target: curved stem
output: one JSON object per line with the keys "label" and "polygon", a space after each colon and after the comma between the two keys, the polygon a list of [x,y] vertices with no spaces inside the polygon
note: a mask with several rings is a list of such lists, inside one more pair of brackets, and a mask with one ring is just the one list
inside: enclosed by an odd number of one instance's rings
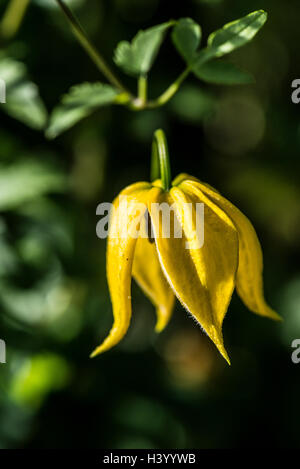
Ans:
{"label": "curved stem", "polygon": [[156,99],[147,101],[147,77],[143,76],[140,77],[138,83],[138,99],[132,99],[128,104],[131,110],[139,111],[147,109],[152,109],[161,107],[169,101],[176,93],[179,89],[184,80],[185,80],[191,71],[190,66],[184,70],[176,80]]}
{"label": "curved stem", "polygon": [[151,179],[154,180],[158,178],[161,179],[163,188],[166,192],[170,189],[171,181],[171,174],[169,156],[167,143],[165,135],[162,129],[155,130],[152,151],[151,174]]}
{"label": "curved stem", "polygon": [[162,106],[168,102],[176,93],[185,79],[186,79],[190,72],[190,68],[186,68],[176,80],[175,82],[174,82],[156,99],[147,103],[147,107],[150,108],[154,108]]}
{"label": "curved stem", "polygon": [[26,11],[29,4],[30,0],[11,0],[6,9],[3,17],[1,23],[0,28],[1,36],[5,39],[10,39],[15,35],[19,28],[21,24]]}
{"label": "curved stem", "polygon": [[67,5],[61,0],[56,0],[56,1],[70,23],[72,29],[75,35],[82,46],[98,68],[111,84],[123,92],[128,93],[126,89],[111,70],[87,36],[87,35]]}

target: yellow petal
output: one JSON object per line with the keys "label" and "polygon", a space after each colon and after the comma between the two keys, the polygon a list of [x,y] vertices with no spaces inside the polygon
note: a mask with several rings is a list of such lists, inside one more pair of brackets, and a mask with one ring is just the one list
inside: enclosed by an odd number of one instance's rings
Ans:
{"label": "yellow petal", "polygon": [[[113,204],[114,210],[111,219],[109,234],[107,245],[107,276],[111,299],[113,308],[114,322],[113,326],[108,336],[104,341],[90,356],[93,357],[109,349],[118,343],[124,336],[128,329],[131,317],[131,277],[133,257],[137,239],[131,235],[138,229],[138,225],[140,218],[144,216],[146,206],[147,194],[149,192],[150,184],[144,183],[138,183],[130,186],[121,192],[120,196],[126,196],[126,209],[123,204],[122,198],[118,197]],[[138,204],[144,204],[144,212],[142,209]]]}
{"label": "yellow petal", "polygon": [[200,181],[196,178],[187,174],[188,173],[180,173],[180,174],[176,176],[174,180],[172,182],[172,186],[177,186],[182,182],[186,180],[199,182]]}
{"label": "yellow petal", "polygon": [[217,192],[205,184],[193,181],[191,183],[199,188],[216,204],[227,213],[235,225],[239,235],[239,264],[236,283],[237,291],[242,300],[251,311],[259,315],[268,317],[275,320],[281,320],[281,317],[266,304],[263,293],[263,280],[262,276],[263,268],[263,259],[261,247],[254,228],[248,218],[244,215],[231,203]]}
{"label": "yellow petal", "polygon": [[162,180],[160,179],[156,179],[156,180],[152,182],[152,186],[157,187],[162,189],[163,187]]}
{"label": "yellow petal", "polygon": [[[164,193],[158,189],[153,189],[150,193],[148,207],[151,217],[155,234],[155,239],[160,261],[166,277],[178,298],[183,305],[201,325],[227,361],[230,362],[223,343],[221,326],[234,285],[234,278],[237,265],[237,239],[235,230],[231,223],[226,223],[207,206],[207,222],[205,222],[205,240],[202,248],[194,244],[198,241],[195,236],[195,206],[196,196],[188,195],[178,188],[172,188],[169,194]],[[158,215],[158,208],[155,204],[167,203],[171,206],[174,202],[175,213],[171,210],[171,238],[163,238],[164,229]],[[174,238],[174,220],[179,221],[183,228],[182,237]],[[229,257],[233,260],[224,265],[222,254],[218,251],[222,248],[230,251]],[[184,203],[192,203],[192,212],[185,212]],[[188,242],[190,249],[185,249]]]}
{"label": "yellow petal", "polygon": [[[199,250],[192,251],[192,255],[199,261],[200,259],[198,271],[204,268],[205,276],[205,284],[209,292],[210,299],[214,323],[222,338],[221,331],[224,318],[228,308],[235,285],[236,275],[238,264],[238,237],[236,229],[230,218],[204,195],[203,192],[191,185],[181,182],[178,187],[171,190],[174,199],[178,198],[179,205],[181,200],[187,202],[192,201],[193,205],[200,203],[204,203],[204,240],[203,247]],[[189,228],[186,226],[185,232],[188,233]],[[182,196],[182,191],[185,196],[185,201]]]}
{"label": "yellow petal", "polygon": [[146,231],[146,220],[144,217],[141,223],[141,233],[144,237],[140,236],[137,242],[134,255],[133,268],[132,272],[134,278],[146,295],[156,308],[157,320],[155,330],[160,333],[168,323],[171,316],[175,300],[174,295],[170,287],[165,278],[160,265],[155,244],[148,239]]}

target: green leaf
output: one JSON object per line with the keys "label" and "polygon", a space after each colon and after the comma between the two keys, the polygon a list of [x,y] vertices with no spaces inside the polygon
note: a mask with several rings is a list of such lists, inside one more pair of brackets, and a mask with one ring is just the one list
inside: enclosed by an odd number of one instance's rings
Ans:
{"label": "green leaf", "polygon": [[0,210],[8,210],[17,208],[25,203],[35,199],[40,196],[53,191],[55,192],[64,190],[65,184],[65,179],[62,174],[47,165],[43,163],[31,160],[25,160],[9,166],[0,165]]}
{"label": "green leaf", "polygon": [[148,73],[153,64],[164,38],[166,31],[175,23],[171,21],[157,26],[152,27],[146,30],[139,31],[137,35],[133,39],[131,43],[122,40],[118,45],[115,51],[114,60],[117,65],[122,68],[125,73],[135,76],[144,75]]}
{"label": "green leaf", "polygon": [[199,78],[207,82],[211,83],[228,85],[247,84],[251,84],[255,82],[254,77],[249,73],[240,69],[240,68],[233,64],[225,61],[217,60],[205,63],[198,67],[194,68],[193,73]]}
{"label": "green leaf", "polygon": [[45,127],[48,118],[46,109],[39,95],[39,92],[37,86],[29,80],[26,66],[22,63],[7,57],[2,57],[0,60],[0,76],[2,80],[4,80],[6,87],[6,103],[0,105],[1,109],[12,117],[24,123],[30,127],[36,129],[41,129]]}
{"label": "green leaf", "polygon": [[220,57],[227,54],[251,41],[267,20],[267,13],[262,10],[258,10],[249,14],[244,17],[229,23],[211,34],[208,39],[208,52],[210,53],[210,57]]}
{"label": "green leaf", "polygon": [[172,39],[175,46],[178,51],[181,55],[188,63],[194,59],[197,50],[200,44],[202,34],[200,25],[199,25],[190,18],[181,18],[178,22],[173,30],[172,35]]}
{"label": "green leaf", "polygon": [[50,123],[45,135],[49,138],[54,138],[64,131],[68,129],[85,117],[89,115],[95,110],[100,107],[117,102],[122,95],[114,88],[112,86],[100,83],[83,83],[83,84],[72,87],[68,94],[64,95],[60,105],[54,109],[50,118]]}

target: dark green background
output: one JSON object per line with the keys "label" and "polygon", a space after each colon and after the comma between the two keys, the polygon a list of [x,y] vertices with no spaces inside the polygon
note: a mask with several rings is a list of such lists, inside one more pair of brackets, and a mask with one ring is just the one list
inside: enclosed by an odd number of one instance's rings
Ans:
{"label": "dark green background", "polygon": [[[109,62],[118,40],[132,38],[138,30],[174,18],[190,16],[202,25],[204,37],[227,22],[260,8],[268,10],[269,21],[252,43],[231,55],[230,59],[256,75],[256,85],[230,87],[207,85],[190,76],[176,97],[163,109],[135,113],[119,107],[102,109],[54,141],[47,141],[41,132],[34,131],[1,112],[0,143],[0,168],[17,168],[20,162],[41,161],[65,181],[62,189],[38,196],[2,211],[0,219],[0,337],[7,343],[7,364],[0,364],[0,447],[5,448],[201,448],[299,447],[299,403],[300,365],[293,364],[291,342],[300,336],[300,276],[299,261],[300,213],[299,194],[300,142],[299,107],[291,102],[291,81],[300,77],[299,46],[299,1],[271,1],[187,0],[183,2],[151,0],[90,0],[78,2],[76,13],[98,47]],[[105,242],[96,238],[96,206],[103,201],[111,201],[123,187],[133,182],[148,179],[152,132],[162,126],[168,137],[173,175],[185,171],[214,186],[250,217],[256,228],[263,248],[265,267],[265,292],[268,302],[285,318],[282,324],[252,315],[234,294],[224,325],[225,344],[233,364],[230,368],[178,303],[169,327],[158,337],[154,332],[155,317],[153,308],[137,287],[133,284],[133,318],[129,333],[121,344],[102,356],[92,360],[87,357],[106,335],[112,323],[112,314],[105,276]],[[61,95],[73,84],[104,79],[74,39],[60,11],[32,3],[20,29],[11,46],[11,55],[24,61],[49,111],[56,105]],[[150,94],[155,98],[180,72],[184,65],[167,40],[151,73]],[[135,87],[135,80],[123,77],[129,87]],[[2,0],[0,13],[7,2]]]}

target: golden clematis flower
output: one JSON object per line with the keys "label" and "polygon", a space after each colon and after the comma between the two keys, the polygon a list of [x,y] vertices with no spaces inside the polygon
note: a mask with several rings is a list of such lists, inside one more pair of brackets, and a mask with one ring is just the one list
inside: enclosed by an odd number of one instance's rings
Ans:
{"label": "golden clematis flower", "polygon": [[[166,162],[166,144],[161,130],[155,134],[162,178],[152,183],[142,182],[131,185],[123,190],[113,203],[114,210],[111,221],[107,247],[107,276],[113,309],[114,323],[109,335],[100,346],[95,349],[91,356],[95,356],[113,347],[123,338],[129,327],[131,316],[131,277],[133,277],[156,308],[157,318],[156,331],[160,333],[166,326],[171,316],[176,296],[184,307],[200,325],[216,346],[225,359],[230,363],[223,341],[222,324],[235,287],[244,304],[254,313],[280,321],[280,316],[267,305],[264,299],[262,274],[263,264],[261,247],[252,224],[237,208],[213,188],[193,177],[183,174],[176,177],[168,189],[169,166]],[[196,215],[196,204],[204,204],[204,242],[202,246],[197,244]],[[160,204],[166,204],[174,209],[170,211],[170,237],[164,237],[164,227],[159,214]],[[175,231],[176,220],[182,229],[182,235],[177,237]],[[121,200],[126,195],[126,218]],[[151,221],[152,233],[148,235],[149,226],[147,219]],[[138,237],[132,235],[139,226]]]}

